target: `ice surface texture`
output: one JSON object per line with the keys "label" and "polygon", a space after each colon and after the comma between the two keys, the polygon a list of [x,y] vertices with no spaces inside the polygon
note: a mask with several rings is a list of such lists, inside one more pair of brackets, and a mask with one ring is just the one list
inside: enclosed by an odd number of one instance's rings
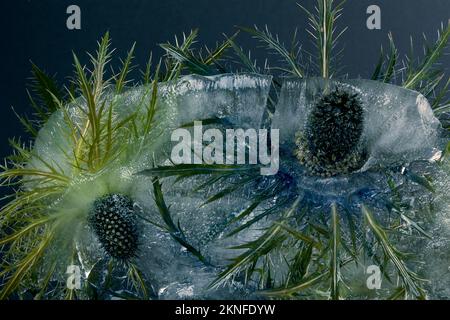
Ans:
{"label": "ice surface texture", "polygon": [[[308,115],[319,94],[327,88],[338,86],[359,94],[365,109],[364,138],[369,145],[370,157],[363,170],[375,165],[386,164],[431,158],[439,144],[438,140],[440,123],[434,116],[428,102],[421,94],[395,86],[367,80],[328,81],[318,78],[303,80],[286,80],[283,85],[271,128],[280,129],[281,144],[289,145],[295,141],[294,134],[304,130]],[[244,74],[207,77],[189,76],[173,83],[161,84],[159,89],[158,116],[156,123],[164,134],[162,139],[169,142],[171,130],[193,121],[215,118],[225,118],[238,128],[260,128],[270,85],[270,77]],[[64,125],[63,115],[59,112],[53,115],[40,132],[35,144],[35,153],[42,157],[61,166],[64,162],[64,153],[69,150],[70,139],[67,139],[68,133]],[[129,90],[121,95],[107,98],[114,103],[114,110],[118,119],[124,118],[137,109],[142,109],[143,97],[148,97],[150,89],[146,87],[138,87]],[[80,117],[80,111],[70,107],[72,117]],[[170,143],[165,143],[159,146],[167,150],[166,144],[170,147]]]}
{"label": "ice surface texture", "polygon": [[[138,211],[149,219],[163,224],[154,202],[151,178],[135,174],[156,164],[167,164],[172,145],[170,139],[171,131],[191,121],[217,118],[232,123],[239,123],[239,127],[259,127],[264,112],[271,79],[269,76],[244,74],[207,77],[187,76],[178,81],[159,84],[157,110],[154,126],[149,136],[129,145],[124,141],[126,148],[120,156],[100,172],[87,176],[79,176],[71,157],[74,147],[71,137],[71,132],[65,118],[69,116],[73,123],[83,125],[86,105],[81,97],[66,107],[66,115],[61,111],[55,112],[41,130],[34,146],[34,156],[27,165],[29,168],[46,169],[43,161],[64,172],[66,176],[73,177],[69,190],[53,204],[48,204],[53,210],[85,218],[93,202],[106,194],[115,193],[123,194],[134,200]],[[142,222],[142,237],[139,241],[138,266],[150,280],[160,298],[177,298],[237,297],[237,290],[206,292],[205,288],[216,277],[217,269],[203,266],[165,232],[153,225]],[[221,233],[226,216],[233,210],[246,203],[237,199],[217,208],[215,204],[198,209],[205,196],[188,194],[193,185],[169,187],[174,183],[167,180],[165,187],[167,204],[173,206],[174,222],[179,220],[189,242],[203,247]],[[115,122],[119,122],[137,111],[137,117],[143,116],[151,96],[151,86],[141,86],[130,89],[119,95],[106,92],[103,98],[107,105],[111,105]],[[80,251],[78,256],[83,266],[83,270],[87,276],[98,260],[105,255],[91,229],[82,221],[80,226],[73,226],[66,236],[74,238]],[[32,188],[37,186],[31,181],[25,187]]]}
{"label": "ice surface texture", "polygon": [[369,158],[362,170],[379,165],[388,165],[422,159],[428,159],[437,151],[440,123],[434,116],[431,108],[425,97],[419,93],[396,86],[368,80],[351,80],[341,81],[325,80],[321,78],[314,78],[302,80],[286,80],[283,85],[275,114],[273,118],[272,127],[280,129],[281,144],[292,144],[295,140],[295,134],[305,130],[305,125],[312,107],[321,94],[327,90],[332,90],[337,87],[357,94],[362,101],[365,113],[363,138],[367,143],[369,150]]}
{"label": "ice surface texture", "polygon": [[[338,196],[345,197],[364,188],[381,185],[383,174],[372,170],[378,167],[386,167],[396,164],[404,165],[417,160],[430,158],[440,147],[439,134],[440,126],[425,98],[419,93],[393,86],[365,80],[327,81],[317,78],[299,80],[284,80],[276,110],[272,120],[272,128],[280,129],[281,147],[285,153],[280,155],[281,170],[294,178],[300,192],[307,192],[325,207]],[[93,177],[74,180],[70,205],[77,206],[81,197],[86,204],[112,189],[117,188],[135,201],[147,218],[160,222],[160,218],[154,202],[150,178],[134,174],[155,164],[167,164],[171,149],[170,135],[173,130],[192,121],[216,118],[227,121],[228,127],[241,128],[261,128],[271,82],[270,76],[251,74],[209,76],[186,76],[175,82],[159,84],[156,127],[150,137],[145,137],[143,146],[130,146],[125,157],[120,157],[108,170]],[[250,188],[200,208],[205,199],[221,190],[225,185],[212,185],[201,192],[191,192],[203,179],[193,178],[175,184],[169,179],[164,180],[164,190],[166,201],[189,241],[200,249],[203,253],[217,268],[204,266],[187,252],[165,232],[150,224],[144,224],[138,263],[147,278],[151,279],[159,298],[173,299],[190,298],[225,298],[252,297],[247,289],[241,287],[225,288],[215,291],[205,290],[229,258],[237,253],[225,248],[254,239],[259,232],[256,227],[264,227],[267,222],[263,220],[253,228],[227,240],[223,236],[227,222],[248,205],[254,191]],[[304,130],[308,115],[318,96],[325,90],[336,86],[357,93],[363,102],[365,114],[363,138],[369,149],[369,159],[360,172],[344,177],[324,179],[306,177],[303,169],[291,152],[295,146],[295,134]],[[74,169],[65,156],[72,147],[61,113],[55,113],[40,132],[35,144],[35,153],[41,158],[57,165],[67,173]],[[121,95],[108,95],[104,98],[111,102],[116,120],[124,119],[133,112],[145,112],[143,107],[149,99],[150,87],[141,86],[129,89]],[[96,258],[104,254],[92,238],[92,232],[85,228],[81,234],[79,243],[89,244],[91,258],[85,258],[85,272],[89,272]],[[82,117],[80,110],[73,106],[68,106],[70,117]],[[28,163],[30,167],[43,165],[35,159]]]}

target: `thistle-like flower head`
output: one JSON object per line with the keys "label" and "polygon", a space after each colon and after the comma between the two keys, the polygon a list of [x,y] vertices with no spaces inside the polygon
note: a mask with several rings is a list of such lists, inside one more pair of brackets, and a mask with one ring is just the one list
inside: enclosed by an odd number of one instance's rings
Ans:
{"label": "thistle-like flower head", "polygon": [[360,168],[362,166],[364,159],[361,143],[361,137],[363,132],[364,120],[364,110],[357,93],[350,93],[344,90],[337,88],[330,92],[322,95],[315,104],[310,114],[306,126],[305,135],[299,134],[296,142],[298,149],[296,153],[300,161],[308,167],[312,174],[317,174],[323,176],[330,176],[338,174],[347,173]]}
{"label": "thistle-like flower head", "polygon": [[124,260],[128,260],[136,256],[138,248],[139,235],[136,216],[133,201],[128,197],[118,194],[109,194],[95,201],[89,214],[89,224],[94,230],[100,242],[109,255],[117,259]]}
{"label": "thistle-like flower head", "polygon": [[[107,77],[106,66],[111,59],[108,33],[100,41],[97,53],[91,56],[92,67],[85,68],[75,55],[76,76],[70,90],[61,90],[37,67],[33,66],[39,99],[31,101],[41,121],[20,120],[35,138],[30,149],[12,141],[15,152],[0,173],[2,184],[14,188],[14,193],[0,212],[0,298],[147,298],[154,285],[160,285],[159,297],[224,297],[221,293],[231,288],[225,297],[258,298],[268,296],[279,298],[352,298],[389,296],[393,298],[425,298],[427,289],[418,273],[438,275],[424,263],[409,262],[397,247],[426,248],[428,239],[449,235],[448,220],[448,136],[443,138],[441,122],[436,117],[449,112],[448,102],[444,102],[449,83],[437,91],[445,74],[435,71],[437,58],[443,53],[450,35],[450,28],[442,29],[437,41],[417,66],[415,57],[408,57],[407,69],[396,70],[399,54],[390,35],[390,53],[386,60],[383,54],[370,80],[338,78],[334,50],[342,33],[336,34],[335,22],[344,8],[332,0],[317,0],[316,10],[307,12],[318,52],[316,64],[304,67],[295,37],[292,50],[286,49],[277,37],[266,30],[242,28],[281,56],[285,63],[272,75],[263,74],[234,41],[237,34],[227,39],[215,49],[197,52],[192,48],[198,31],[193,31],[180,42],[163,44],[166,54],[163,62],[152,75],[150,65],[145,69],[143,85],[133,87],[125,80],[132,66],[133,46],[118,73]],[[169,159],[172,130],[191,128],[193,122],[202,121],[217,130],[231,127],[279,130],[279,147],[270,150],[280,152],[275,176],[261,176],[260,166],[252,164],[174,164]],[[362,261],[380,267],[387,280],[379,291],[361,290],[367,281]],[[84,284],[81,292],[66,287],[66,267],[74,264],[81,267]],[[229,65],[221,61],[228,48],[233,49],[247,73],[227,74]],[[439,247],[447,270],[448,245],[439,240],[434,247]],[[403,71],[404,81],[395,83],[395,77]],[[414,256],[425,258],[434,255],[428,251]],[[308,70],[320,71],[315,75],[308,75]]]}

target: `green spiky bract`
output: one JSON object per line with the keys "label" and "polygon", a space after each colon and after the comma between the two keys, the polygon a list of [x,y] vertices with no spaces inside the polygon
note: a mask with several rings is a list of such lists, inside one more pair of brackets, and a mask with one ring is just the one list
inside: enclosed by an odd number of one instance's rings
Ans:
{"label": "green spiky bract", "polygon": [[[362,262],[380,265],[382,269],[383,283],[388,283],[385,298],[392,299],[425,298],[422,279],[410,269],[410,256],[399,251],[392,243],[399,238],[408,238],[408,227],[414,230],[414,237],[429,237],[427,231],[416,221],[412,219],[398,191],[399,186],[388,178],[388,184],[392,192],[393,210],[387,210],[385,218],[374,217],[368,205],[362,205],[361,216],[365,219],[358,219],[337,204],[331,205],[330,213],[310,214],[313,210],[298,197],[282,198],[289,185],[285,179],[282,183],[275,183],[253,197],[254,201],[230,222],[230,236],[246,231],[268,216],[277,216],[255,240],[234,247],[240,251],[211,285],[213,287],[230,283],[235,279],[240,279],[247,284],[256,282],[261,294],[265,297],[280,299],[341,299],[355,296],[346,279],[353,276],[354,266],[361,266]],[[288,49],[277,35],[273,35],[268,28],[239,28],[265,45],[266,49],[277,54],[281,61],[280,65],[273,67],[266,64],[261,67],[233,41],[229,42],[244,71],[254,72],[269,71],[276,77],[280,71],[283,75],[301,78],[319,75],[326,79],[343,76],[338,59],[343,51],[338,50],[338,41],[347,28],[339,30],[336,23],[342,14],[344,3],[331,0],[318,0],[314,11],[300,6],[308,15],[311,28],[308,32],[316,46],[318,53],[303,52],[296,39],[297,31],[293,32],[292,46]],[[362,107],[357,96],[343,91],[318,97],[313,119],[309,119],[309,142],[305,135],[296,141],[303,151],[310,149],[322,151],[321,165],[311,157],[308,162],[322,173],[331,174],[344,173],[358,169],[364,156],[364,145],[360,145],[363,125]],[[434,46],[426,46],[424,59],[415,59],[411,53],[400,67],[400,55],[395,45],[393,35],[389,33],[389,53],[385,55],[383,49],[371,80],[401,85],[406,88],[414,88],[424,94],[431,102],[436,115],[444,114],[450,110],[447,95],[450,82],[443,71],[439,70],[439,57],[444,53],[450,32],[450,27],[442,27]],[[244,174],[242,168],[228,168],[218,165],[175,165],[146,170],[146,174],[163,178],[175,176],[181,179],[197,175],[207,175],[206,181],[194,190],[199,190],[213,183],[226,181],[230,177]],[[348,101],[343,106],[349,119],[339,121],[331,117],[332,109],[325,113],[317,107],[324,104],[337,100],[343,97]],[[232,185],[225,187],[206,201],[211,202],[240,191],[243,186]],[[269,96],[267,108],[272,113],[281,82],[274,77],[273,84],[274,94]],[[435,192],[429,180],[421,176],[412,179],[421,186],[425,192]],[[282,269],[287,271],[281,280],[276,281],[273,276],[281,269],[274,269],[274,261],[284,261]],[[345,137],[345,142],[325,133],[330,131],[321,120],[332,122],[338,137]],[[333,154],[338,158],[351,160],[341,164],[338,171],[334,162],[327,171],[322,169],[333,160]],[[256,174],[253,180],[250,167],[242,181],[248,188],[258,179]],[[308,55],[312,65],[305,65],[302,53]],[[369,297],[379,299],[381,294],[373,292]],[[237,225],[245,217],[246,222]],[[350,124],[351,130],[344,130]],[[275,204],[267,205],[272,200]]]}
{"label": "green spiky bract", "polygon": [[[111,58],[109,34],[101,39],[97,54],[90,56],[93,65],[87,69],[75,56],[76,75],[73,83],[67,91],[55,85],[52,79],[34,65],[33,70],[36,80],[30,91],[31,102],[39,121],[20,118],[26,130],[34,136],[54,111],[61,111],[75,146],[66,156],[74,171],[69,174],[42,159],[40,169],[28,168],[27,164],[35,155],[18,140],[11,141],[14,151],[0,174],[3,183],[16,191],[1,211],[0,219],[2,226],[0,244],[3,261],[0,270],[0,277],[4,280],[0,292],[0,300],[13,296],[24,298],[23,292],[32,292],[32,298],[59,298],[74,299],[84,295],[59,285],[49,288],[59,262],[65,266],[79,263],[79,249],[71,237],[78,218],[50,210],[49,203],[53,203],[67,193],[74,177],[93,175],[111,169],[107,166],[116,158],[126,155],[127,146],[143,146],[142,138],[152,131],[156,112],[157,81],[174,81],[185,73],[206,75],[233,71],[225,58],[226,49],[231,49],[238,61],[239,71],[280,73],[301,78],[317,75],[327,78],[342,76],[337,60],[341,52],[336,50],[340,37],[346,28],[339,32],[336,23],[342,13],[343,5],[332,0],[317,0],[316,10],[306,10],[312,28],[308,31],[318,51],[310,54],[302,51],[294,31],[291,48],[286,48],[281,40],[267,29],[242,28],[279,56],[283,63],[279,66],[258,65],[237,43],[236,34],[211,49],[196,50],[197,30],[162,46],[167,53],[153,71],[150,59],[143,73],[143,83],[150,87],[148,99],[143,99],[144,116],[137,118],[134,114],[120,122],[116,122],[109,104],[102,105],[104,94],[110,92],[120,93],[130,84],[126,79],[131,67],[134,45],[123,63],[120,73],[105,78],[106,66]],[[334,203],[328,212],[315,214],[301,196],[286,192],[291,186],[287,177],[280,176],[254,194],[249,206],[231,220],[229,236],[244,232],[266,218],[271,217],[270,225],[251,241],[237,246],[239,253],[222,271],[212,285],[227,284],[238,278],[247,284],[256,284],[264,297],[291,299],[340,299],[354,296],[346,281],[352,270],[346,269],[367,262],[382,266],[383,282],[389,285],[389,299],[423,298],[422,279],[413,271],[408,256],[392,245],[395,239],[406,237],[411,228],[414,236],[427,236],[426,228],[413,219],[398,191],[400,186],[390,178],[387,182],[392,191],[391,208],[382,219],[373,215],[369,205],[362,206],[359,220]],[[412,53],[399,66],[400,56],[390,33],[388,55],[383,50],[372,76],[373,80],[418,90],[429,100],[436,115],[445,115],[450,109],[447,93],[450,81],[445,72],[439,69],[439,58],[445,51],[450,33],[450,27],[443,26],[434,45],[425,45],[424,56],[417,60]],[[205,200],[210,203],[253,185],[260,179],[258,168],[251,167],[216,165],[176,165],[146,169],[145,174],[162,178],[176,177],[177,181],[197,175],[205,175],[205,181],[194,190],[199,191],[217,182],[225,183],[231,176],[233,183]],[[192,247],[181,234],[181,228],[173,221],[163,196],[159,180],[154,180],[157,204],[165,224],[161,226],[202,262],[207,262],[198,249]],[[140,297],[149,297],[145,278],[132,261],[128,261],[127,279],[132,283]],[[74,123],[65,111],[65,106],[77,100],[79,95],[87,107],[83,123]],[[338,130],[348,138],[345,149],[336,153],[342,156],[355,146],[359,124],[349,132]],[[274,78],[267,109],[273,113],[281,85],[279,79]],[[416,176],[414,182],[430,192],[434,190],[426,177]],[[106,270],[89,273],[88,282],[105,272],[110,275],[114,265],[111,261]],[[274,268],[275,259],[282,260],[283,279],[273,279],[279,270]],[[71,251],[68,256],[45,255],[49,252],[60,253],[54,247]],[[36,188],[24,188],[26,181],[32,181]],[[97,198],[120,192],[103,191]],[[311,130],[320,136],[323,130]],[[304,60],[312,60],[312,65],[305,64]],[[450,154],[448,145],[444,158]],[[89,202],[86,211],[93,206]],[[355,113],[350,118],[358,119]]]}
{"label": "green spiky bract", "polygon": [[[34,82],[30,92],[30,100],[39,120],[33,122],[21,117],[21,121],[29,132],[36,136],[39,129],[57,112],[62,121],[58,124],[63,129],[56,138],[68,141],[71,149],[63,151],[63,160],[59,163],[42,157],[33,149],[33,145],[27,146],[17,141],[11,141],[14,153],[3,166],[0,175],[2,185],[13,188],[15,192],[1,209],[0,222],[2,226],[0,244],[2,259],[0,274],[2,285],[0,289],[0,300],[12,297],[42,299],[74,299],[90,297],[85,287],[80,291],[69,289],[65,286],[65,279],[57,275],[64,275],[68,265],[82,265],[81,259],[88,249],[80,245],[80,235],[89,219],[89,212],[95,200],[113,193],[122,194],[121,183],[115,179],[119,177],[114,171],[114,164],[117,159],[126,158],[139,151],[144,139],[153,130],[156,100],[156,75],[148,73],[149,91],[139,106],[143,112],[138,118],[133,112],[129,117],[119,120],[114,115],[113,106],[107,98],[112,92],[120,95],[128,83],[127,76],[132,67],[133,47],[124,61],[119,73],[108,76],[107,67],[112,57],[109,34],[107,32],[99,43],[96,55],[89,55],[92,66],[88,70],[74,53],[75,76],[70,88],[61,88],[43,71],[33,65]],[[130,242],[123,249],[106,235],[109,224],[100,222],[100,210],[90,215],[91,222],[106,251],[120,263],[127,266],[126,277],[134,290],[135,298],[148,297],[147,282],[131,258],[136,254],[137,236],[135,227],[125,212],[131,210],[128,202],[122,202],[122,206],[111,202],[110,206],[96,202],[97,209],[103,208],[118,223],[119,237],[123,236]],[[78,112],[80,117],[72,116]]]}
{"label": "green spiky bract", "polygon": [[[180,42],[176,39],[174,44],[161,45],[168,53],[153,70],[151,56],[142,75],[146,90],[135,110],[131,110],[125,118],[117,119],[113,101],[115,96],[120,95],[134,85],[127,77],[133,69],[134,44],[121,64],[119,72],[110,74],[108,64],[113,59],[108,32],[99,40],[97,53],[89,55],[91,66],[84,66],[74,53],[75,75],[71,84],[65,88],[60,88],[51,77],[33,64],[34,79],[29,94],[31,104],[36,113],[37,120],[19,117],[27,132],[36,138],[39,131],[55,113],[61,114],[61,128],[65,128],[62,136],[71,146],[71,150],[64,150],[63,168],[51,159],[44,159],[35,153],[32,144],[25,146],[20,141],[10,140],[14,153],[1,168],[0,178],[3,185],[14,189],[15,193],[5,199],[10,201],[1,209],[0,250],[3,260],[0,269],[0,299],[14,297],[25,298],[23,292],[35,299],[65,299],[96,298],[98,292],[110,292],[109,283],[97,284],[95,280],[106,274],[110,279],[115,269],[125,265],[127,269],[125,278],[132,290],[125,298],[148,298],[150,291],[145,277],[135,264],[135,257],[138,253],[139,231],[138,222],[131,218],[131,199],[127,195],[126,185],[120,179],[121,173],[117,171],[117,164],[142,155],[160,133],[154,131],[157,114],[157,93],[159,81],[175,80],[184,73],[208,74],[225,71],[219,63],[237,33],[212,49],[205,48],[206,53],[194,53],[192,47],[198,34],[195,29]],[[79,291],[66,288],[64,279],[54,276],[64,274],[67,265],[84,265],[80,259],[86,254],[87,248],[79,244],[78,236],[86,224],[90,226],[102,246],[112,259],[106,270],[100,268],[103,258],[96,262],[90,271],[86,286]],[[169,234],[190,252],[202,261],[208,263],[199,252],[184,238],[179,225],[175,225],[161,195],[157,204],[164,222],[160,225],[135,212],[139,220],[154,224]],[[108,230],[115,230],[115,237],[109,237]],[[129,241],[120,246],[121,236]],[[35,168],[29,165],[31,160],[39,165]],[[76,187],[79,182],[87,181],[85,185]],[[106,213],[106,218],[115,222],[101,220]]]}

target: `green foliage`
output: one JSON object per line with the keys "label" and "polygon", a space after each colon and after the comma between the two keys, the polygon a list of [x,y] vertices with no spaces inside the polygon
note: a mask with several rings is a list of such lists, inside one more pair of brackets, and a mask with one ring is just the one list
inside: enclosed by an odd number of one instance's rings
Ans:
{"label": "green foliage", "polygon": [[339,300],[340,294],[339,292],[340,274],[339,251],[340,235],[339,219],[335,203],[332,206],[331,218],[332,216],[331,223],[332,226],[331,231],[331,245],[330,243],[331,251],[330,267],[331,279],[331,295],[330,293],[332,299]]}
{"label": "green foliage", "polygon": [[[298,50],[297,52],[294,46],[291,51],[288,51],[280,41],[277,35],[272,35],[266,25],[265,30],[259,30],[256,26],[253,28],[240,27],[242,28],[240,29],[250,34],[255,38],[267,45],[267,48],[278,53],[288,66],[279,69],[287,73],[301,78],[304,77],[304,73],[302,69],[299,64]],[[238,49],[235,46],[235,50],[241,58],[241,60],[245,61],[245,64],[251,68],[252,65]],[[295,38],[293,42],[295,43]]]}
{"label": "green foliage", "polygon": [[[133,70],[133,66],[131,64],[134,57],[133,56],[135,48],[136,43],[134,43],[132,47],[129,51],[127,55],[127,58],[123,61],[122,62],[122,68],[120,72],[116,78],[116,94],[120,94],[129,81],[126,80],[129,73]],[[148,75],[147,78],[148,80]]]}
{"label": "green foliage", "polygon": [[381,52],[380,57],[374,72],[371,78],[372,80],[376,80],[388,83],[392,80],[396,72],[395,67],[396,67],[399,56],[397,48],[396,48],[392,33],[388,33],[389,43],[389,53],[385,58],[383,48],[381,48]]}
{"label": "green foliage", "polygon": [[[39,282],[37,298],[46,298],[46,289],[52,277],[56,264],[47,265],[45,257],[57,246],[74,247],[75,238],[67,239],[68,234],[76,234],[77,227],[72,227],[70,231],[65,227],[69,224],[79,226],[80,222],[69,212],[59,212],[50,205],[62,198],[70,187],[74,177],[99,173],[128,147],[122,142],[133,137],[131,128],[136,127],[136,120],[134,115],[119,121],[113,115],[113,106],[106,97],[113,91],[120,94],[128,84],[127,77],[132,68],[134,44],[123,63],[120,72],[107,77],[107,66],[113,56],[108,32],[100,41],[95,55],[89,55],[92,66],[88,70],[74,53],[75,78],[70,89],[61,90],[51,77],[33,64],[32,69],[34,78],[29,93],[31,104],[36,113],[38,121],[32,122],[25,118],[20,119],[26,130],[35,135],[42,124],[55,112],[60,112],[63,116],[62,126],[67,126],[68,138],[72,142],[73,150],[65,155],[66,161],[72,165],[72,171],[63,170],[56,162],[44,159],[18,141],[10,140],[14,152],[1,167],[0,178],[2,186],[14,188],[15,193],[1,209],[0,222],[2,227],[0,245],[2,260],[0,276],[5,280],[0,292],[0,299],[4,299],[19,291],[34,277],[41,274],[43,281]],[[156,110],[156,93],[157,83],[149,71],[146,76],[153,84],[143,126],[144,134],[151,131]],[[129,276],[132,282],[144,284],[137,269],[129,264]],[[82,116],[76,119],[68,112],[68,107],[77,108]],[[65,298],[71,299],[79,298],[73,290],[66,290]],[[31,159],[38,165],[31,166],[27,165]],[[59,260],[65,259],[66,255],[60,255]],[[66,289],[60,288],[54,290],[60,292]]]}
{"label": "green foliage", "polygon": [[318,0],[315,9],[316,13],[311,12],[299,4],[298,5],[307,13],[311,28],[308,32],[314,40],[318,53],[318,64],[321,72],[321,76],[325,78],[330,78],[334,76],[333,66],[336,66],[336,61],[340,54],[340,52],[333,52],[340,38],[347,29],[346,27],[338,33],[336,33],[336,22],[341,16],[345,1],[341,1],[336,5],[334,0]]}
{"label": "green foliage", "polygon": [[436,42],[433,46],[429,46],[425,37],[425,43],[424,47],[425,51],[425,57],[415,65],[414,52],[412,49],[410,54],[407,58],[406,78],[403,82],[403,87],[410,89],[414,89],[418,90],[423,89],[423,85],[433,81],[440,73],[436,73],[434,68],[439,59],[448,45],[448,41],[450,34],[450,24],[445,29],[443,25],[438,34],[438,38]]}
{"label": "green foliage", "polygon": [[175,79],[180,76],[184,68],[188,70],[190,74],[196,74],[205,76],[227,72],[220,64],[220,62],[228,48],[232,46],[233,39],[237,36],[238,32],[220,44],[213,50],[206,48],[207,54],[205,57],[200,50],[198,53],[192,47],[198,35],[198,30],[194,30],[187,36],[183,33],[183,40],[181,44],[179,43],[178,38],[175,38],[175,44],[167,43],[159,45],[166,51],[167,54],[165,62],[166,68],[166,75],[163,79],[167,81]]}
{"label": "green foliage", "polygon": [[157,178],[154,178],[153,183],[153,187],[155,199],[155,202],[158,208],[164,224],[163,228],[170,234],[172,238],[185,248],[189,252],[195,256],[199,260],[206,265],[210,265],[206,258],[202,255],[200,251],[190,244],[186,238],[179,224],[174,222],[170,213],[169,208],[166,204],[163,195],[160,182]]}
{"label": "green foliage", "polygon": [[[39,118],[43,121],[46,121],[50,115],[58,109],[58,105],[55,101],[54,97],[58,98],[58,100],[63,100],[63,92],[58,86],[53,78],[48,75],[32,62],[32,73],[31,92],[27,92],[29,96],[31,105],[34,109]],[[37,99],[33,98],[32,93],[37,97]]]}
{"label": "green foliage", "polygon": [[[217,278],[210,286],[213,287],[218,286],[232,279],[244,270],[251,274],[255,271],[255,267],[260,259],[282,245],[287,237],[282,231],[282,227],[278,225],[274,225],[269,228],[260,236],[256,240],[233,248],[236,249],[247,249],[244,253],[233,259],[233,261],[224,271],[219,274]],[[285,212],[284,218],[290,218],[296,211],[301,199],[299,197],[294,203],[290,209]]]}
{"label": "green foliage", "polygon": [[230,173],[237,174],[240,172],[250,172],[254,171],[259,170],[259,167],[255,165],[251,166],[239,165],[218,165],[214,164],[210,165],[206,164],[178,164],[180,165],[166,166],[160,166],[139,172],[139,174],[150,176],[162,177],[181,176],[191,176],[205,174],[225,174]]}
{"label": "green foliage", "polygon": [[375,219],[367,207],[363,206],[362,208],[362,212],[365,218],[367,224],[378,242],[381,246],[384,253],[387,259],[392,262],[402,280],[403,286],[402,286],[407,294],[411,294],[413,297],[420,298],[424,297],[424,291],[417,282],[424,281],[418,275],[408,269],[403,259],[405,255],[396,249],[389,240],[387,234]]}
{"label": "green foliage", "polygon": [[[32,69],[34,80],[28,92],[37,120],[21,117],[20,121],[31,135],[36,136],[40,127],[55,112],[62,112],[73,148],[66,156],[74,171],[68,173],[57,165],[39,157],[19,140],[10,140],[14,152],[1,168],[0,178],[3,185],[14,188],[16,192],[1,209],[0,222],[2,226],[0,248],[3,259],[0,275],[5,281],[0,292],[0,300],[19,292],[39,273],[40,277],[36,299],[50,297],[47,289],[57,266],[54,260],[45,265],[46,255],[55,243],[74,250],[70,262],[78,260],[76,247],[72,238],[62,241],[62,234],[67,232],[67,212],[53,212],[51,206],[66,193],[74,178],[108,170],[108,165],[131,147],[141,148],[147,136],[152,132],[158,110],[158,83],[166,81],[174,81],[184,74],[210,75],[229,72],[227,53],[232,52],[241,70],[254,73],[271,72],[303,78],[311,68],[302,64],[302,52],[294,31],[290,49],[267,29],[240,27],[242,31],[249,34],[281,58],[281,66],[261,68],[237,43],[238,31],[212,48],[195,49],[199,31],[194,30],[171,43],[160,44],[166,54],[153,68],[151,55],[142,74],[142,82],[149,88],[142,105],[144,116],[138,118],[135,113],[119,122],[114,116],[113,105],[107,96],[123,93],[133,82],[127,78],[133,69],[134,43],[117,74],[110,74],[108,66],[113,54],[108,33],[100,40],[96,55],[90,55],[90,67],[84,66],[74,53],[75,78],[70,89],[61,89],[49,75],[33,64]],[[368,207],[362,206],[363,223],[334,203],[329,213],[316,213],[300,195],[291,196],[289,183],[281,176],[253,194],[248,206],[233,219],[229,220],[228,237],[250,229],[260,231],[254,240],[231,248],[239,252],[219,274],[210,287],[225,285],[234,279],[239,279],[248,284],[255,282],[264,298],[311,298],[344,299],[352,295],[345,283],[347,265],[358,265],[362,259],[371,259],[382,267],[383,277],[393,283],[392,269],[401,281],[390,293],[389,299],[424,298],[426,293],[421,286],[422,280],[409,266],[405,255],[394,246],[392,239],[403,236],[403,223],[422,237],[430,237],[425,227],[413,220],[398,193],[398,186],[392,181],[388,181],[393,199],[391,211],[396,213],[394,220],[377,221]],[[258,183],[260,166],[230,165],[172,165],[150,168],[137,174],[151,177],[155,201],[162,223],[155,223],[144,216],[140,217],[165,231],[191,254],[207,266],[211,263],[191,244],[166,204],[160,179],[172,177],[176,181],[199,175],[206,177],[202,185],[192,187],[198,191],[218,182],[233,181],[206,199],[203,205],[210,204]],[[390,33],[388,54],[382,51],[372,76],[373,80],[395,84],[402,78],[401,84],[406,88],[421,91],[430,101],[437,116],[449,113],[448,89],[450,80],[438,67],[439,59],[446,51],[450,29],[442,27],[434,45],[425,45],[425,56],[417,60],[413,51],[407,56],[403,66],[399,67],[400,55]],[[308,31],[317,48],[317,72],[322,78],[339,77],[339,41],[346,28],[339,32],[336,24],[342,13],[344,3],[331,0],[318,0],[315,12],[301,7],[307,14],[311,27]],[[126,262],[126,278],[134,289],[134,293],[124,293],[123,298],[149,298],[151,294],[144,275],[131,260]],[[84,293],[93,298],[108,291],[117,262],[113,258],[106,267],[106,278],[103,289],[95,286],[105,269],[103,262],[96,264],[88,279],[89,284]],[[434,188],[428,177],[409,173],[405,177],[433,194]],[[267,108],[272,113],[281,86],[280,81],[274,78]],[[69,103],[80,111],[82,121],[75,121],[67,110]],[[81,298],[74,290],[57,289],[65,292],[65,299]],[[27,166],[31,158],[40,164],[39,169]],[[221,119],[211,118],[204,123],[219,123]],[[31,183],[36,187],[26,188],[24,183]]]}
{"label": "green foliage", "polygon": [[437,39],[434,44],[430,45],[425,35],[424,40],[423,49],[424,53],[423,57],[418,58],[414,50],[413,39],[411,39],[411,48],[410,53],[406,55],[402,66],[399,66],[399,53],[396,47],[393,39],[393,35],[389,32],[389,54],[385,56],[382,48],[380,57],[371,79],[395,84],[399,82],[396,76],[401,75],[402,80],[400,84],[405,88],[419,91],[430,100],[436,115],[448,112],[449,108],[448,95],[448,88],[450,84],[450,80],[439,64],[439,59],[445,54],[448,47],[448,42],[450,34],[450,24],[445,27],[442,25],[438,33]]}

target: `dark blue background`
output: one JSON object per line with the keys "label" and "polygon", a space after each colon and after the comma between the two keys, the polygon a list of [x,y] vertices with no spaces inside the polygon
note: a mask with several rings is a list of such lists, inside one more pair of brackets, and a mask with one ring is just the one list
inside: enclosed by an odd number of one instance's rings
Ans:
{"label": "dark blue background", "polygon": [[[200,42],[213,47],[215,42],[223,39],[222,33],[233,34],[236,25],[247,26],[257,25],[261,27],[267,24],[273,33],[278,33],[282,40],[289,44],[295,26],[299,28],[299,39],[307,50],[312,50],[305,28],[307,24],[306,17],[295,4],[299,2],[307,8],[312,8],[316,0],[230,0],[224,1],[202,0],[128,0],[124,1],[114,0],[1,0],[0,39],[2,39],[0,81],[0,104],[2,111],[0,122],[0,159],[11,152],[6,140],[10,137],[24,136],[22,128],[11,110],[12,105],[19,114],[30,114],[25,88],[30,72],[30,60],[51,74],[57,73],[57,78],[63,83],[72,73],[72,50],[80,55],[87,51],[95,50],[96,42],[106,30],[110,30],[116,52],[123,57],[133,42],[137,40],[136,63],[143,67],[151,50],[156,58],[164,52],[157,45],[193,28],[200,28]],[[401,53],[409,52],[409,35],[416,39],[416,49],[421,53],[420,42],[423,33],[434,40],[436,32],[442,22],[446,23],[450,17],[450,0],[348,0],[339,26],[350,27],[340,42],[346,46],[343,64],[350,77],[369,77],[378,58],[381,43],[387,48],[387,32],[392,31]],[[71,4],[80,5],[82,13],[82,31],[69,31],[66,27],[66,7]],[[382,31],[371,31],[366,28],[366,8],[372,4],[380,5],[382,12]],[[256,42],[246,35],[241,35],[238,40],[246,48],[256,48]],[[258,50],[253,54],[262,64],[266,57],[274,59],[263,50]],[[443,61],[446,68],[450,68],[450,60],[447,56]]]}

